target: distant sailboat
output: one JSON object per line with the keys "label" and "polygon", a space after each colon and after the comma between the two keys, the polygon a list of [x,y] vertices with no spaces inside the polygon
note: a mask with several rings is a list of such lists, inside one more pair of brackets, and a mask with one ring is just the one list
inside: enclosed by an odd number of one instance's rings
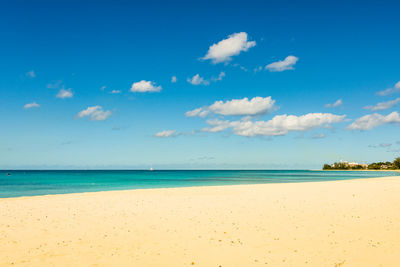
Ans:
{"label": "distant sailboat", "polygon": [[153,169],[154,168],[150,167],[149,171],[153,171]]}

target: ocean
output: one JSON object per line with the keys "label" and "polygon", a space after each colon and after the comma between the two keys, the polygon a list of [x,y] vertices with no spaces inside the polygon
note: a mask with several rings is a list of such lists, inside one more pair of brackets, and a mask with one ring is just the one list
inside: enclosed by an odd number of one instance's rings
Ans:
{"label": "ocean", "polygon": [[395,172],[353,171],[322,171],[300,170],[157,170],[153,171],[143,170],[74,170],[62,171],[58,170],[34,171],[27,171],[20,170],[16,171],[0,171],[0,198],[43,195],[116,190],[179,187],[203,186],[254,184],[308,182],[342,180],[365,178],[369,178],[400,175]]}

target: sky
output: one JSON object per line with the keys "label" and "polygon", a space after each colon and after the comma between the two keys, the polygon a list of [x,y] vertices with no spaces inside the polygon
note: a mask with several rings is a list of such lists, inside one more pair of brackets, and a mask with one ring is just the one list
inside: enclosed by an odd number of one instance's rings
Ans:
{"label": "sky", "polygon": [[322,164],[343,160],[365,163],[376,161],[391,161],[400,155],[400,21],[398,17],[400,3],[395,1],[286,1],[17,1],[1,1],[0,16],[0,169],[147,169],[151,167],[155,169],[320,169]]}

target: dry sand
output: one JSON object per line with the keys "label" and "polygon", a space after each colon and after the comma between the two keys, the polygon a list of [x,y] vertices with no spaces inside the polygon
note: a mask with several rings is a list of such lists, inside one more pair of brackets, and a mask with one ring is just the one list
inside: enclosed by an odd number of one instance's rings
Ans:
{"label": "dry sand", "polygon": [[135,190],[0,199],[0,266],[199,266],[400,266],[400,177],[327,182],[253,185]]}

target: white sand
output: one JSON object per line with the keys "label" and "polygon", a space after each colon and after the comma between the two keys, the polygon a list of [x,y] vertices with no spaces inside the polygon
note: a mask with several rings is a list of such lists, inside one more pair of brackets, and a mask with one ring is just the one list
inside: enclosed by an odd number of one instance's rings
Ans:
{"label": "white sand", "polygon": [[0,199],[0,266],[243,266],[400,266],[400,177],[313,183],[250,185],[119,191]]}

